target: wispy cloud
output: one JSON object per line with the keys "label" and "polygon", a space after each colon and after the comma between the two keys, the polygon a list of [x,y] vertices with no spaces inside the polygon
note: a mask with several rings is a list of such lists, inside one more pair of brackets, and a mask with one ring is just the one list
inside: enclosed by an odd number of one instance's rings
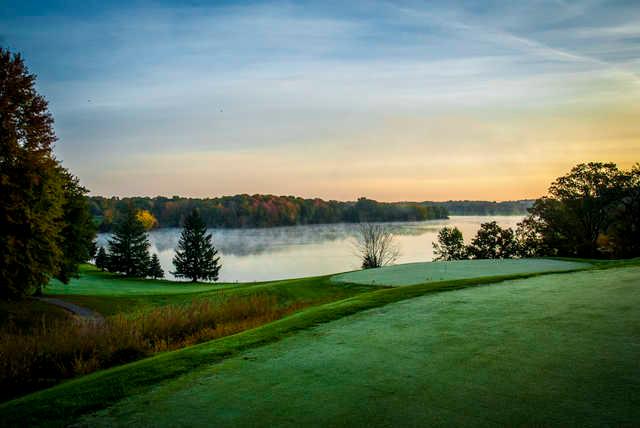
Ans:
{"label": "wispy cloud", "polygon": [[[258,2],[240,5],[186,6],[180,3],[126,4],[82,12],[42,4],[43,13],[17,12],[0,17],[0,30],[11,47],[23,52],[39,78],[39,85],[51,102],[61,140],[57,149],[69,167],[78,173],[89,188],[101,193],[164,193],[158,182],[170,186],[180,171],[182,187],[171,192],[207,194],[206,187],[218,175],[208,167],[197,173],[167,167],[166,159],[221,159],[242,164],[211,192],[251,191],[250,184],[269,182],[268,191],[307,194],[335,191],[338,182],[311,176],[328,170],[343,183],[352,183],[339,194],[355,196],[365,190],[367,177],[376,183],[367,194],[393,199],[392,187],[385,191],[367,170],[381,162],[395,162],[385,176],[390,184],[401,180],[416,198],[429,179],[447,173],[433,162],[421,169],[415,162],[417,154],[452,166],[451,155],[468,160],[474,157],[508,175],[510,161],[523,172],[522,162],[533,158],[552,163],[559,142],[605,158],[608,153],[591,149],[594,140],[570,130],[583,125],[580,115],[597,111],[589,123],[612,127],[633,136],[639,130],[608,121],[604,110],[629,117],[640,94],[638,7],[596,2],[498,2],[489,8],[483,1],[463,7],[449,2],[353,2],[334,7],[329,3]],[[599,138],[599,144],[609,141],[609,158],[615,160],[640,151],[634,139]],[[557,131],[545,130],[544,142],[535,147],[521,142],[539,134],[543,122]],[[293,179],[255,179],[253,170],[277,178],[287,167]],[[372,156],[391,147],[405,147],[406,153],[387,154],[377,160]],[[575,126],[546,122],[556,115],[569,118]],[[419,170],[414,186],[407,183],[406,171]],[[468,177],[473,169],[465,166],[450,172]],[[332,164],[331,151],[350,161]],[[136,169],[129,168],[126,159],[136,159]],[[474,123],[488,123],[481,134]],[[530,172],[538,180],[542,169]],[[442,121],[453,133],[435,124]],[[262,161],[278,167],[258,166]],[[496,151],[507,156],[498,161]]]}

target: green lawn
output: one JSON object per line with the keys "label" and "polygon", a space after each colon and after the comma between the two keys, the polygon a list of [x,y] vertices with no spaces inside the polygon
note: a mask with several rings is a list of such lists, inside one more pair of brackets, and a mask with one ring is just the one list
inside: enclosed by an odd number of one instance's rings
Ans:
{"label": "green lawn", "polygon": [[538,272],[554,272],[574,270],[590,267],[588,263],[547,259],[509,259],[507,260],[468,260],[444,262],[431,262],[404,264],[346,273],[334,276],[332,280],[338,282],[354,283],[376,285],[404,286],[429,282],[501,275],[507,275]]}
{"label": "green lawn", "polygon": [[286,304],[297,302],[315,303],[341,299],[377,288],[360,284],[333,283],[328,276],[264,282],[243,283],[196,284],[158,280],[130,279],[100,271],[91,265],[82,265],[79,278],[73,279],[66,285],[54,279],[45,289],[45,294],[58,297],[81,306],[90,308],[106,316],[137,311],[172,304],[185,304],[197,299],[217,299],[234,296],[246,296],[254,294],[266,294],[276,296],[279,302]]}
{"label": "green lawn", "polygon": [[[597,263],[585,272],[556,274],[522,273],[440,281],[402,287],[375,287],[335,282],[323,277],[230,287],[226,292],[251,293],[272,290],[285,296],[317,295],[338,286],[348,298],[317,306],[252,330],[81,377],[0,405],[0,426],[26,425],[67,426],[88,413],[108,408],[83,422],[101,424],[166,424],[181,425],[242,424],[248,421],[297,425],[311,420],[375,425],[416,421],[474,424],[478,422],[523,423],[546,421],[604,421],[623,422],[640,416],[629,409],[630,397],[638,392],[638,317],[640,260]],[[135,299],[206,297],[217,290],[206,290],[201,294],[137,295]],[[103,295],[77,297],[120,299]]]}
{"label": "green lawn", "polygon": [[436,425],[571,426],[636,425],[640,418],[640,268],[636,267],[552,275],[512,281],[495,286],[472,288],[423,296],[360,313],[301,332],[278,342],[246,352],[163,383],[145,393],[131,397],[81,420],[83,426],[300,426],[311,425],[336,426],[427,426]]}

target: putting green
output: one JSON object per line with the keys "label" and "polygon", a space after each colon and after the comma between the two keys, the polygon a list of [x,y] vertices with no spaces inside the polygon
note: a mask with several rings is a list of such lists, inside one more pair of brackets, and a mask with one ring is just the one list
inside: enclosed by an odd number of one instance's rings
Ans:
{"label": "putting green", "polygon": [[635,425],[640,418],[640,268],[634,267],[541,276],[494,285],[427,295],[359,313],[308,330],[166,382],[78,421],[80,426],[426,426],[438,425],[569,426]]}
{"label": "putting green", "polygon": [[332,277],[332,281],[348,283],[375,285],[403,286],[438,281],[527,273],[567,271],[590,267],[587,263],[574,262],[546,259],[505,259],[501,260],[468,260],[444,262],[430,262],[403,264],[374,269],[370,269],[340,274]]}

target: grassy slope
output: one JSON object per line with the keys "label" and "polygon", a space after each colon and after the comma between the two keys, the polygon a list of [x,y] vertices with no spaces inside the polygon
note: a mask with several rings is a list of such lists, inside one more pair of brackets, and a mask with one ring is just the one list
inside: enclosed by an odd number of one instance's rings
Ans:
{"label": "grassy slope", "polygon": [[286,318],[253,330],[178,351],[164,354],[120,367],[100,372],[0,405],[0,421],[10,425],[23,421],[32,424],[46,424],[51,426],[53,419],[61,426],[67,424],[86,412],[102,408],[122,398],[144,391],[158,382],[180,376],[206,364],[218,361],[244,350],[275,341],[294,332],[361,311],[390,303],[423,295],[430,292],[456,289],[510,279],[530,277],[538,274],[520,274],[437,282],[406,287],[382,289],[306,310]]}
{"label": "grassy slope", "polygon": [[160,385],[145,394],[134,396],[81,422],[89,426],[137,425],[172,426],[252,426],[306,426],[402,425],[415,426],[449,425],[556,426],[632,426],[640,420],[640,310],[640,267],[546,276],[504,283],[500,286],[468,289],[422,297],[367,311],[310,329],[276,343],[253,350]]}
{"label": "grassy slope", "polygon": [[126,313],[164,305],[189,303],[193,300],[206,298],[215,299],[234,296],[246,296],[254,294],[262,294],[273,295],[282,303],[302,302],[313,303],[342,299],[377,288],[365,285],[331,283],[328,276],[255,283],[225,284],[204,284],[192,285],[188,283],[152,280],[128,279],[97,270],[94,266],[86,265],[81,268],[81,277],[73,280],[66,286],[54,280],[45,290],[47,295],[51,295],[94,310],[106,316],[118,313]]}
{"label": "grassy slope", "polygon": [[382,284],[394,286],[403,286],[435,281],[450,280],[488,276],[554,271],[573,270],[589,266],[584,263],[572,261],[564,261],[549,259],[515,259],[511,260],[466,260],[446,262],[428,262],[397,265],[380,268],[350,272],[334,276],[332,280],[338,282],[369,284]]}

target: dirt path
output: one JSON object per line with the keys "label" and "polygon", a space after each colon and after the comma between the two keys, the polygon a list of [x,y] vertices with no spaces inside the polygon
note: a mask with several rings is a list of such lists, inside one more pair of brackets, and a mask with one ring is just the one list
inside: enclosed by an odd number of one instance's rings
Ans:
{"label": "dirt path", "polygon": [[85,321],[89,321],[98,323],[102,323],[106,320],[101,314],[92,310],[91,309],[79,306],[61,299],[48,297],[37,297],[38,300],[51,304],[58,306],[72,313],[81,319]]}

